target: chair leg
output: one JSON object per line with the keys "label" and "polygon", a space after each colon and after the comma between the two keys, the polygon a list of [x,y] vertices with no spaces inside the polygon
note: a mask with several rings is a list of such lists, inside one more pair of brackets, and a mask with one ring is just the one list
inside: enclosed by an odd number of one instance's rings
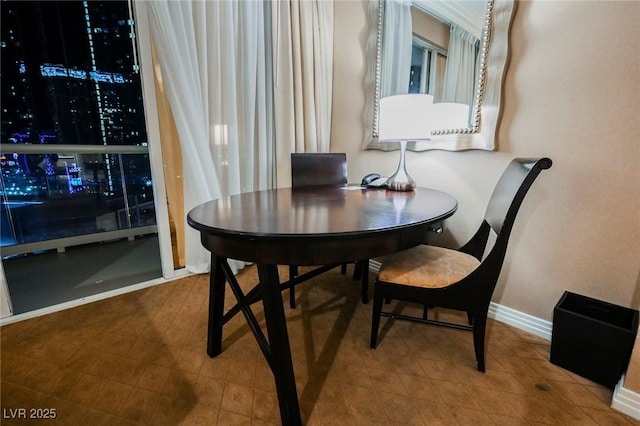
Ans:
{"label": "chair leg", "polygon": [[347,266],[344,262],[341,266],[341,274],[346,274],[347,268]]}
{"label": "chair leg", "polygon": [[423,312],[422,319],[426,320],[427,318],[428,320],[428,312],[429,306],[426,304],[424,304],[423,307]]}
{"label": "chair leg", "polygon": [[361,296],[363,304],[367,304],[369,299],[368,291],[369,291],[369,259],[357,262],[357,266],[358,264],[362,274],[361,279]]}
{"label": "chair leg", "polygon": [[[295,286],[291,286],[289,290],[289,300],[290,308],[293,309],[296,307],[295,294]],[[289,268],[289,279],[291,279],[295,278],[298,274],[298,267],[294,265],[290,265]]]}
{"label": "chair leg", "polygon": [[383,299],[383,297],[378,290],[376,292],[374,288],[373,308],[372,313],[372,323],[370,343],[370,348],[375,350],[377,343],[377,336],[378,334],[381,315]]}
{"label": "chair leg", "polygon": [[356,260],[353,273],[353,280],[360,280],[361,278],[362,270],[362,266],[360,262]]}
{"label": "chair leg", "polygon": [[487,314],[485,313],[481,315],[473,315],[473,332],[474,348],[477,362],[477,366],[479,371],[485,373],[485,334],[486,330]]}

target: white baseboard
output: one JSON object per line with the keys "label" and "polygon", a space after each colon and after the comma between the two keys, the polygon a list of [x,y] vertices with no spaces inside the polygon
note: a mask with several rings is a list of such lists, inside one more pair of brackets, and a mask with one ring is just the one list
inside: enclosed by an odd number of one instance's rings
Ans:
{"label": "white baseboard", "polygon": [[491,303],[489,309],[489,317],[519,329],[533,334],[550,341],[552,334],[552,322],[541,319],[502,305],[492,302]]}
{"label": "white baseboard", "polygon": [[640,394],[629,390],[623,387],[625,376],[623,375],[621,379],[614,389],[611,406],[612,408],[637,420],[640,420]]}
{"label": "white baseboard", "polygon": [[[552,336],[552,322],[544,320],[499,304],[492,302],[489,309],[489,317],[518,329],[528,332],[550,341]],[[614,390],[611,405],[612,408],[635,419],[640,420],[640,394],[634,392],[624,388],[624,374]],[[370,271],[378,273],[381,265],[378,261],[370,261]]]}
{"label": "white baseboard", "polygon": [[369,270],[375,273],[376,275],[379,271],[381,264],[379,261],[374,260],[370,260],[369,265]]}

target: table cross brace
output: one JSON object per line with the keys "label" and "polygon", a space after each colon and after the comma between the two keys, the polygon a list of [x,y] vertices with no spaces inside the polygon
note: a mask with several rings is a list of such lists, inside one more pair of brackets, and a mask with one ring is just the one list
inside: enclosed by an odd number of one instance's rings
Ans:
{"label": "table cross brace", "polygon": [[[252,333],[255,337],[261,350],[271,369],[273,370],[270,344],[258,322],[258,321],[250,306],[262,299],[262,290],[259,283],[246,294],[242,290],[235,276],[228,263],[227,259],[222,259],[221,263],[225,277],[237,301],[237,303],[224,314],[222,320],[222,324],[226,324],[231,319],[239,312],[242,312]],[[281,289],[286,290],[338,266],[339,264],[324,265],[281,283]]]}

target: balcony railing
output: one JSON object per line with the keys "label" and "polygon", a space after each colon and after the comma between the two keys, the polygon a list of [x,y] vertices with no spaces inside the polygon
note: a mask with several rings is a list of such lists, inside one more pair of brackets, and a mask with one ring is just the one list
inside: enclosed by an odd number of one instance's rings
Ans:
{"label": "balcony railing", "polygon": [[0,228],[1,234],[0,249],[3,256],[54,249],[61,251],[70,246],[105,241],[157,232],[152,182],[146,146],[54,145],[2,144],[0,148]]}

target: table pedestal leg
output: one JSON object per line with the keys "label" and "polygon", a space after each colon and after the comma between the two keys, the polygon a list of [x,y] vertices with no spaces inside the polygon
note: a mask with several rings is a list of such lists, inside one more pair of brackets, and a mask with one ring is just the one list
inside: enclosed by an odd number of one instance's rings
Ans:
{"label": "table pedestal leg", "polygon": [[265,265],[257,264],[260,283],[262,287],[264,311],[271,354],[271,367],[274,375],[282,423],[284,425],[301,425],[301,420],[289,341],[278,273],[277,265]]}
{"label": "table pedestal leg", "polygon": [[210,283],[209,302],[208,335],[207,348],[207,352],[210,357],[214,357],[220,354],[222,350],[222,342],[223,322],[222,322],[224,306],[225,288],[226,283],[224,272],[222,265],[226,260],[212,254],[211,257]]}

